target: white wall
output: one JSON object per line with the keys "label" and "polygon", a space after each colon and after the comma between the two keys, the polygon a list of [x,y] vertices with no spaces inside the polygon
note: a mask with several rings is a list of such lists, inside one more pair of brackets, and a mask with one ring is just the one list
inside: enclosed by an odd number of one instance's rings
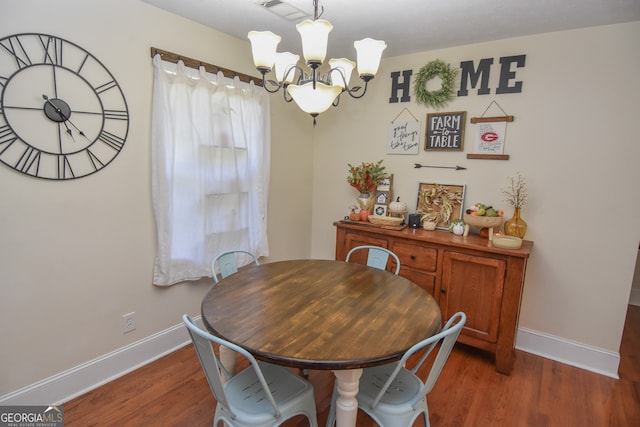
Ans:
{"label": "white wall", "polygon": [[[521,313],[520,327],[606,351],[618,352],[640,238],[640,223],[634,218],[640,207],[637,186],[640,181],[640,146],[638,122],[640,87],[637,71],[640,67],[640,22],[553,33],[479,44],[386,59],[365,98],[345,103],[340,112],[330,112],[330,126],[320,122],[314,153],[314,186],[313,257],[330,258],[334,256],[335,232],[332,222],[343,217],[358,194],[346,183],[347,163],[382,160],[394,178],[394,192],[415,209],[418,181],[467,184],[466,203],[485,202],[505,208],[507,217],[513,213],[502,201],[500,190],[506,183],[506,178],[521,172],[528,180],[529,202],[522,212],[529,226],[526,238],[535,242],[528,268]],[[423,65],[438,57],[456,67],[462,61],[495,58],[491,73],[491,94],[482,96],[472,89],[468,96],[455,98],[443,111],[467,111],[465,152],[421,152],[417,155],[385,155],[385,140],[389,124],[405,107],[422,120],[423,133],[426,114],[434,111],[416,103],[413,94],[411,103],[388,104],[391,93],[390,72],[412,69],[415,75]],[[475,130],[468,118],[481,116],[493,99],[516,120],[508,124],[505,153],[511,155],[508,161],[465,159],[472,148]],[[517,79],[523,82],[522,93],[495,95],[499,70],[498,57],[526,54],[526,67],[515,69]],[[413,163],[467,167],[465,171],[442,169],[413,169]],[[488,115],[501,115],[493,107]]]}
{"label": "white wall", "polygon": [[[0,397],[133,343],[178,324],[183,313],[199,314],[202,296],[210,286],[210,280],[159,288],[152,285],[152,268],[155,251],[155,230],[150,197],[150,144],[149,140],[152,73],[150,47],[157,47],[249,74],[255,74],[247,41],[233,38],[137,1],[123,0],[96,1],[66,0],[3,0],[0,13],[0,33],[1,37],[24,32],[37,32],[55,35],[81,45],[103,62],[120,84],[127,100],[130,114],[130,132],[124,148],[112,164],[92,176],[68,182],[51,182],[21,175],[0,164],[0,330]],[[290,112],[301,123],[305,116],[291,106],[275,100],[272,104],[272,174],[269,207],[270,260],[308,257],[310,249],[311,141],[304,141],[308,130],[301,125],[288,126]],[[137,312],[137,331],[122,335],[121,315],[132,311]],[[295,240],[287,233],[296,226]]]}

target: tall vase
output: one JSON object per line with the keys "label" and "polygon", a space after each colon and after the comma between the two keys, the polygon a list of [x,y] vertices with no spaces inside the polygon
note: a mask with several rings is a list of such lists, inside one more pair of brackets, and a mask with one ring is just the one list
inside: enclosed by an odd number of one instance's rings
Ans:
{"label": "tall vase", "polygon": [[527,230],[527,224],[521,217],[521,208],[514,208],[514,213],[512,218],[504,222],[504,230],[506,235],[512,236],[520,238],[524,238]]}
{"label": "tall vase", "polygon": [[358,200],[358,204],[361,210],[366,210],[370,212],[370,214],[374,204],[374,199],[371,195],[370,193],[360,193],[360,194],[357,200]]}

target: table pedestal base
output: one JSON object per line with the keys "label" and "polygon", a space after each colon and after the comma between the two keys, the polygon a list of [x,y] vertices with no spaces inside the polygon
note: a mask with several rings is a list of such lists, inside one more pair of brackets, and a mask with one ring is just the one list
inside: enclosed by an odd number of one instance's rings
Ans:
{"label": "table pedestal base", "polygon": [[[221,345],[219,349],[220,361],[224,367],[229,373],[231,376],[235,375],[236,367],[236,352],[232,350],[227,347]],[[222,380],[226,381],[227,377]]]}
{"label": "table pedestal base", "polygon": [[355,369],[351,370],[333,370],[336,377],[338,396],[336,403],[336,427],[355,427],[358,407],[356,396],[359,388],[359,380],[362,374],[362,369]]}

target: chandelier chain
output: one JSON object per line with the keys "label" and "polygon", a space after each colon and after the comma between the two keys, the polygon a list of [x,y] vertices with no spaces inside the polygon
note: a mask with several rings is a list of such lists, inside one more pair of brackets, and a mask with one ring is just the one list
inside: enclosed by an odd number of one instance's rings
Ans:
{"label": "chandelier chain", "polygon": [[313,0],[314,12],[314,20],[316,20],[320,18],[323,14],[324,12],[324,7],[322,6],[320,6],[321,10],[319,14],[318,13],[318,6],[319,0]]}

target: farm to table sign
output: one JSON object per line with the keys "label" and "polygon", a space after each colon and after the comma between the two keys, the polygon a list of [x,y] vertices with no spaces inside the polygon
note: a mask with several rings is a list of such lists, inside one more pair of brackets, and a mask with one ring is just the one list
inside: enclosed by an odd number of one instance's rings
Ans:
{"label": "farm to table sign", "polygon": [[439,150],[462,151],[464,147],[464,131],[466,116],[466,112],[450,112],[446,113],[433,113],[427,114],[427,124],[425,142],[425,150]]}

